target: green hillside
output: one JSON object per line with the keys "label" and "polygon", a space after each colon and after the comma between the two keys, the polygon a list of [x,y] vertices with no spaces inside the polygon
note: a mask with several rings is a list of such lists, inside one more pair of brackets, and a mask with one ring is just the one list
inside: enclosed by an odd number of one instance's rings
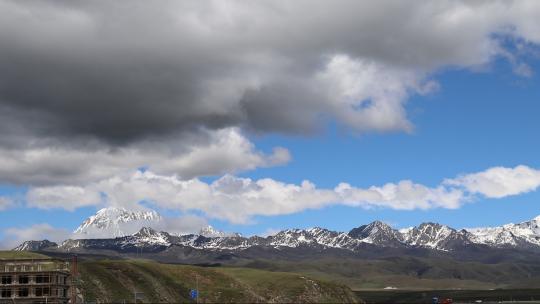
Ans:
{"label": "green hillside", "polygon": [[140,260],[101,260],[97,261],[84,261],[80,263],[79,268],[81,274],[80,285],[86,301],[113,302],[133,301],[135,291],[144,293],[144,302],[189,302],[189,290],[199,285],[201,302],[237,303],[242,302],[302,302],[306,303],[337,302],[355,302],[356,298],[349,288],[341,285],[314,280],[295,273],[274,272],[252,269],[226,268],[216,267],[216,268],[180,265],[162,264],[150,261]]}
{"label": "green hillside", "polygon": [[0,259],[38,259],[47,258],[49,257],[42,254],[26,251],[0,251]]}
{"label": "green hillside", "polygon": [[304,274],[310,277],[339,284],[344,284],[355,290],[382,289],[386,287],[396,287],[404,290],[451,289],[536,288],[540,283],[540,265],[533,263],[500,263],[492,264],[458,261],[440,258],[436,259],[403,257],[375,260],[351,259],[322,259],[306,260],[299,262],[268,260],[260,260],[244,264],[241,266],[272,271],[287,271]]}

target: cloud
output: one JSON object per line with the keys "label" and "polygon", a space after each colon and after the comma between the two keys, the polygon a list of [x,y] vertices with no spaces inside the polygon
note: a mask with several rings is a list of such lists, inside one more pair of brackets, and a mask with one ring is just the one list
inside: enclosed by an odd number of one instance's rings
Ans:
{"label": "cloud", "polygon": [[[255,180],[227,175],[211,183],[206,183],[198,179],[182,180],[174,176],[157,175],[149,171],[137,172],[133,174],[109,179],[80,188],[77,192],[81,195],[80,201],[87,201],[101,193],[105,198],[103,204],[130,208],[142,201],[150,202],[161,208],[185,211],[195,210],[203,212],[207,217],[225,220],[235,223],[249,223],[254,216],[272,216],[295,213],[310,209],[317,209],[336,204],[341,204],[366,208],[388,208],[405,210],[438,208],[458,208],[463,202],[463,193],[456,189],[447,189],[443,187],[431,188],[408,181],[402,181],[396,184],[390,183],[381,187],[357,188],[343,183],[332,189],[319,189],[311,182],[305,181],[298,185],[285,183],[268,178]],[[49,197],[45,196],[42,204],[40,195],[52,191],[46,187],[30,189],[28,193],[32,206],[47,208],[52,206]],[[72,208],[72,204],[68,204],[61,189],[51,190],[61,197],[54,206],[58,208]],[[71,201],[77,201],[71,190],[64,194]]]}
{"label": "cloud", "polygon": [[[165,174],[168,166],[155,160],[162,157],[174,165],[170,170],[186,178],[200,175],[233,172],[271,164],[273,158],[278,164],[288,157],[282,149],[268,160],[256,152],[248,154],[246,164],[238,162],[238,152],[224,161],[210,162],[191,152],[219,146],[221,134],[235,128],[256,133],[303,134],[317,132],[332,120],[354,132],[411,130],[412,126],[404,107],[410,95],[430,93],[438,84],[429,76],[445,67],[468,68],[486,64],[498,56],[510,60],[517,74],[529,75],[534,71],[516,55],[510,56],[501,36],[534,44],[540,43],[540,26],[537,21],[540,5],[537,1],[416,1],[412,3],[396,1],[365,2],[340,0],[334,2],[305,0],[244,3],[240,1],[160,1],[159,5],[148,1],[51,1],[28,1],[0,0],[0,129],[5,130],[0,140],[1,182],[60,185],[72,178],[81,182],[116,175],[118,169],[140,164],[155,166],[154,172]],[[78,173],[72,163],[58,161],[64,157],[83,166]],[[166,147],[158,152],[154,153],[151,147]]]}
{"label": "cloud", "polygon": [[[120,231],[125,235],[131,235],[136,233],[144,227],[150,227],[157,231],[165,231],[172,234],[181,235],[199,232],[202,228],[209,226],[205,218],[199,216],[186,214],[188,215],[174,216],[163,216],[150,220],[147,219],[133,220],[126,222],[119,221],[114,223],[109,229],[103,229],[103,227],[84,227],[84,233],[75,231],[75,232],[68,236],[72,239],[93,239],[112,238],[119,237],[118,231]],[[141,208],[138,206],[134,208]]]}
{"label": "cloud", "polygon": [[[178,217],[163,217],[161,221],[128,223],[120,228],[127,232],[134,233],[144,226],[148,226],[158,230],[179,234],[192,233],[207,225],[207,218],[224,220],[236,224],[248,224],[257,216],[275,216],[296,213],[311,209],[318,209],[334,205],[343,205],[364,208],[385,208],[403,210],[443,208],[455,209],[482,196],[489,198],[502,198],[534,191],[540,187],[540,170],[521,165],[513,168],[495,167],[479,172],[461,175],[452,179],[446,179],[438,186],[430,187],[407,180],[364,188],[355,187],[343,182],[333,188],[319,188],[309,181],[304,181],[298,185],[285,183],[269,178],[255,180],[226,175],[210,183],[204,182],[196,178],[190,179],[181,179],[176,176],[159,175],[149,171],[139,171],[106,179],[83,186],[47,186],[30,188],[27,194],[27,205],[43,209],[60,208],[71,210],[84,206],[99,205],[122,207],[130,209],[139,208],[142,201],[159,208],[186,212],[195,211],[202,212],[204,216],[185,215]],[[47,224],[40,224],[27,228],[10,228],[5,230],[4,239],[0,245],[7,248],[12,247],[25,240],[38,240],[46,238],[53,240],[62,240],[73,236],[71,232],[53,227]],[[89,238],[109,236],[107,231],[98,231],[85,237]],[[0,206],[12,204],[8,199],[0,199]]]}
{"label": "cloud", "polygon": [[454,179],[445,180],[446,184],[465,188],[468,192],[480,194],[489,198],[500,198],[508,196],[517,195],[537,190],[540,185],[540,171],[523,165],[512,168],[498,167],[491,168],[482,172],[464,175],[458,177]]}
{"label": "cloud", "polygon": [[8,197],[4,197],[0,196],[0,211],[5,210],[14,206],[15,205],[14,201],[10,198]]}
{"label": "cloud", "polygon": [[159,231],[165,231],[173,234],[182,235],[193,233],[197,233],[203,228],[208,226],[208,223],[206,219],[202,217],[193,215],[184,215],[177,217],[163,217],[163,219],[160,223],[156,225],[151,227]]}
{"label": "cloud", "polygon": [[[284,183],[270,178],[255,180],[226,175],[210,183],[206,183],[196,178],[183,180],[175,176],[159,175],[149,171],[137,172],[103,180],[74,190],[70,189],[43,187],[30,188],[27,195],[32,206],[42,208],[59,208],[70,209],[82,202],[88,202],[101,195],[103,200],[94,200],[95,204],[129,208],[137,207],[140,201],[144,201],[164,209],[202,212],[206,217],[224,220],[237,224],[248,223],[256,216],[275,216],[300,212],[310,209],[318,209],[333,205],[342,205],[365,208],[386,208],[398,210],[405,210],[442,208],[455,209],[481,195],[491,198],[500,198],[536,190],[540,185],[540,171],[523,166],[512,168],[494,167],[481,172],[460,176],[454,179],[446,179],[439,186],[431,187],[407,180],[364,188],[356,187],[346,183],[341,183],[334,188],[319,188],[309,181],[304,181],[299,184]],[[55,203],[51,203],[51,191],[59,197]]]}
{"label": "cloud", "polygon": [[71,234],[68,230],[56,228],[48,224],[44,223],[39,223],[26,228],[8,228],[3,231],[4,237],[0,242],[0,247],[6,249],[11,249],[21,244],[22,242],[30,240],[42,240],[47,239],[56,242],[60,242],[68,238]]}
{"label": "cloud", "polygon": [[287,149],[277,147],[269,154],[258,151],[252,143],[236,128],[229,128],[217,131],[199,131],[197,138],[185,137],[175,140],[171,140],[168,144],[149,142],[141,143],[123,148],[111,149],[106,146],[94,143],[87,143],[81,147],[47,146],[30,147],[26,149],[7,149],[0,146],[0,181],[17,184],[46,185],[67,185],[86,184],[140,168],[146,168],[161,174],[176,174],[187,179],[198,176],[211,175],[216,175],[284,164],[288,162],[291,157]]}
{"label": "cloud", "polygon": [[460,190],[440,186],[432,188],[407,180],[396,183],[388,183],[381,187],[374,186],[364,189],[353,187],[345,183],[339,184],[335,191],[340,194],[343,203],[354,206],[390,208],[400,210],[427,209],[442,207],[442,208],[455,209],[460,207],[465,200],[464,193]]}
{"label": "cloud", "polygon": [[64,209],[72,211],[78,208],[88,206],[93,206],[101,204],[102,200],[99,192],[90,190],[83,187],[71,186],[52,186],[50,187],[42,187],[33,189],[27,193],[27,205],[30,207],[37,207],[45,209],[56,208],[60,207]]}
{"label": "cloud", "polygon": [[[84,234],[75,233],[66,229],[54,227],[47,223],[39,223],[26,228],[12,227],[3,230],[3,235],[0,235],[0,249],[12,249],[26,241],[33,240],[48,240],[59,243],[67,239],[111,238],[114,232],[106,229],[86,229]],[[208,226],[207,220],[199,216],[191,215],[182,215],[180,216],[165,216],[156,221],[132,221],[124,223],[118,223],[118,228],[127,234],[134,234],[144,227],[150,227],[158,231],[165,231],[174,234],[181,235],[199,232],[203,228]]]}

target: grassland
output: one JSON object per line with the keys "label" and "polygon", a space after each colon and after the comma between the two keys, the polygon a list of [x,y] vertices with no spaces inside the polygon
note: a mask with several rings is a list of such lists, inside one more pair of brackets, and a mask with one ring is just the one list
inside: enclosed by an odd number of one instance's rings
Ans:
{"label": "grassland", "polygon": [[25,252],[7,251],[0,251],[0,259],[38,259],[49,258],[48,256],[41,254],[32,252],[28,252],[24,251]]}
{"label": "grassland", "polygon": [[477,301],[482,301],[482,303],[540,303],[540,289],[496,289],[494,290],[442,290],[406,291],[400,290],[380,291],[358,291],[357,296],[369,304],[404,303],[410,304],[431,303],[434,296],[440,299],[448,298],[453,299],[454,303],[473,303]]}
{"label": "grassland", "polygon": [[292,273],[274,272],[251,269],[199,267],[195,266],[164,264],[143,260],[101,260],[97,261],[82,261],[79,266],[81,275],[80,284],[86,301],[114,302],[133,301],[135,291],[144,293],[144,302],[176,302],[189,302],[189,290],[198,287],[200,291],[200,299],[205,302],[231,303],[278,302],[302,302],[306,303],[337,302],[355,302],[356,298],[348,287],[337,284],[313,280],[301,275]]}
{"label": "grassland", "polygon": [[[540,299],[539,281],[540,266],[536,263],[495,263],[491,264],[443,259],[402,257],[384,258],[378,260],[337,258],[305,259],[297,261],[275,260],[246,260],[225,266],[211,267],[159,263],[151,260],[135,259],[117,259],[85,254],[80,259],[80,269],[79,289],[87,302],[133,302],[135,292],[143,293],[144,302],[161,303],[193,302],[189,297],[190,290],[198,287],[201,301],[225,303],[281,302],[325,303],[365,301],[372,303],[428,303],[433,296],[448,297],[463,302],[479,299],[498,301]],[[0,252],[0,258],[44,258],[41,254],[25,252]],[[386,287],[396,287],[396,290],[382,290]]]}
{"label": "grassland", "polygon": [[472,262],[460,262],[448,259],[400,258],[373,260],[353,259],[329,259],[305,260],[301,262],[261,260],[247,263],[241,266],[272,271],[288,271],[305,274],[307,276],[321,280],[344,284],[355,290],[366,290],[383,289],[387,287],[393,287],[410,290],[471,289],[476,290],[530,288],[538,288],[540,281],[540,265],[534,264],[521,264],[509,263],[487,264]]}

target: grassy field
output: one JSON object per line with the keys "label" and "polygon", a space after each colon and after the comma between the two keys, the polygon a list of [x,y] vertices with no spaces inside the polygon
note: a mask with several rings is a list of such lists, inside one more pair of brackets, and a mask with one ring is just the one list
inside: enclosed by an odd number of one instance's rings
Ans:
{"label": "grassy field", "polygon": [[[374,303],[430,303],[434,296],[454,299],[455,303],[471,303],[477,300],[497,302],[502,301],[540,301],[539,277],[535,275],[537,265],[460,263],[445,260],[403,259],[367,260],[329,259],[305,260],[300,262],[267,260],[261,260],[230,266],[208,267],[162,263],[140,259],[114,259],[91,256],[80,256],[79,271],[79,287],[86,301],[112,303],[133,302],[135,292],[143,293],[144,302],[161,303],[193,302],[189,297],[190,290],[199,287],[201,302],[212,303],[296,302],[311,303],[361,302]],[[25,252],[0,251],[0,258],[44,258],[41,254]],[[389,286],[400,288],[396,290],[382,290]]]}
{"label": "grassy field", "polygon": [[49,257],[42,254],[31,252],[4,251],[0,251],[0,259],[32,259],[47,258]]}
{"label": "grassy field", "polygon": [[540,303],[540,289],[497,289],[495,290],[437,290],[415,291],[403,291],[399,290],[381,291],[356,291],[357,296],[367,303],[379,304],[388,303],[408,303],[412,304],[419,303],[431,303],[432,297],[437,297],[440,299],[449,298],[453,299],[454,303],[473,303],[480,300],[484,303],[505,303],[509,302],[534,303]]}
{"label": "grassy field", "polygon": [[355,302],[356,298],[352,291],[346,286],[310,279],[298,274],[291,273],[273,272],[251,269],[188,266],[184,265],[160,264],[155,262],[142,260],[101,260],[97,261],[84,261],[80,263],[81,285],[86,301],[115,302],[121,302],[133,299],[135,291],[143,293],[145,302],[189,302],[189,290],[199,287],[201,300],[205,302],[233,303],[274,302],[293,302],[316,303]]}
{"label": "grassy field", "polygon": [[329,259],[307,260],[300,262],[261,260],[244,264],[241,266],[272,271],[288,271],[305,274],[307,276],[318,279],[348,285],[352,290],[381,289],[388,287],[397,287],[402,290],[424,290],[463,289],[484,290],[502,288],[506,289],[527,288],[538,288],[540,284],[540,265],[515,264],[511,263],[485,264],[474,262],[458,262],[446,259],[397,258],[378,260],[346,259]]}

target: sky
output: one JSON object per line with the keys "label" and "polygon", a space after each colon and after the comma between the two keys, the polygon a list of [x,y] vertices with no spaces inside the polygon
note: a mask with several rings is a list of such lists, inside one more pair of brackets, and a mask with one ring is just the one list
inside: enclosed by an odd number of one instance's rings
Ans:
{"label": "sky", "polygon": [[539,1],[376,1],[260,1],[144,1],[30,1],[0,0],[0,247],[7,248],[23,240],[47,238],[58,241],[67,238],[82,221],[103,207],[119,207],[131,210],[155,209],[168,219],[172,233],[194,232],[207,223],[221,230],[263,235],[287,228],[323,227],[343,231],[380,219],[399,229],[430,221],[457,228],[499,225],[524,221],[540,215],[540,143],[538,133],[540,129],[540,21]]}

